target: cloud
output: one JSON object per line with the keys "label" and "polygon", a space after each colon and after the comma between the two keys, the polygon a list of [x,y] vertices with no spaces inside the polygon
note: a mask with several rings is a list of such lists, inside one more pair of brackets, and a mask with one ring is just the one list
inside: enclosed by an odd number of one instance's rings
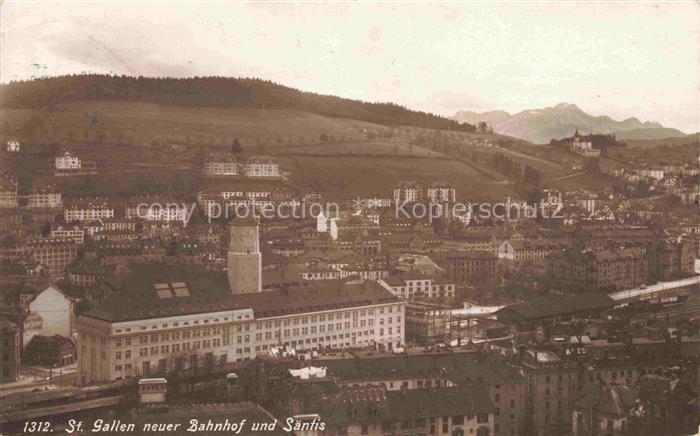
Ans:
{"label": "cloud", "polygon": [[5,3],[0,13],[3,34],[0,43],[0,81],[30,78],[42,74],[54,75],[87,72],[179,77],[196,75],[255,76],[305,90],[371,101],[389,101],[450,116],[459,109],[520,111],[570,101],[593,113],[655,120],[692,132],[698,127],[698,23],[700,7],[688,4],[538,3],[457,4],[393,3],[206,3],[41,3]]}

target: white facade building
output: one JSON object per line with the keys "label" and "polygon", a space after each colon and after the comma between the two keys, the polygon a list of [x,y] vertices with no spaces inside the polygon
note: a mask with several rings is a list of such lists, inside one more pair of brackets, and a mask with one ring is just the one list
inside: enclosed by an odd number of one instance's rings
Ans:
{"label": "white facade building", "polygon": [[213,158],[205,162],[203,168],[204,175],[212,177],[223,176],[238,176],[268,178],[276,178],[280,177],[280,170],[279,163],[271,157],[259,156],[240,161],[229,157],[217,158]]}
{"label": "white facade building", "polygon": [[59,225],[51,229],[50,236],[52,238],[69,238],[74,240],[76,244],[80,245],[84,244],[85,230],[79,226],[75,225],[71,227],[66,225]]}
{"label": "white facade building", "polygon": [[387,289],[394,295],[403,299],[407,299],[415,297],[432,298],[450,298],[455,296],[455,290],[456,286],[454,282],[443,278],[417,277],[387,277],[378,281],[380,285]]}
{"label": "white facade building", "polygon": [[56,285],[51,285],[37,295],[29,305],[29,312],[35,326],[39,325],[39,328],[33,328],[29,333],[31,337],[24,336],[24,345],[28,344],[31,339],[34,335],[50,336],[59,335],[64,337],[71,338],[73,322],[73,303]]}
{"label": "white facade building", "polygon": [[126,219],[132,219],[136,218],[148,221],[175,221],[186,222],[188,215],[188,210],[186,205],[169,202],[157,202],[159,201],[149,202],[145,201],[141,203],[129,205],[126,209]]}
{"label": "white facade building", "polygon": [[61,208],[63,205],[61,192],[57,192],[52,189],[43,189],[41,190],[31,192],[27,197],[27,207],[35,209],[48,209]]}
{"label": "white facade building", "polygon": [[9,140],[7,143],[7,151],[10,152],[19,152],[21,147],[19,142],[15,140]]}
{"label": "white facade building", "polygon": [[91,203],[79,203],[68,206],[64,209],[64,219],[66,222],[83,221],[92,221],[105,219],[114,217],[115,210],[113,206],[106,203],[97,204]]}
{"label": "white facade building", "polygon": [[[166,373],[177,367],[181,368],[250,359],[260,353],[267,354],[270,349],[282,345],[300,350],[366,347],[392,349],[404,346],[405,303],[375,282],[355,281],[318,281],[313,284],[276,291],[240,290],[225,271],[211,271],[195,266],[140,265],[132,268],[130,275],[110,297],[97,307],[81,315],[78,324],[79,359],[78,363],[79,383],[84,383]],[[232,233],[250,231],[250,225],[236,225],[231,228]],[[242,235],[238,240],[249,241],[248,235]],[[256,274],[259,269],[253,268],[249,273]],[[229,257],[239,253],[230,251]]]}
{"label": "white facade building", "polygon": [[14,208],[18,207],[18,198],[17,181],[14,179],[0,176],[0,208]]}
{"label": "white facade building", "polygon": [[435,184],[428,186],[426,190],[427,194],[427,201],[431,203],[454,203],[456,199],[456,193],[455,188],[451,184],[445,183],[435,183]]}
{"label": "white facade building", "polygon": [[423,190],[422,186],[414,182],[401,182],[394,190],[394,203],[401,204],[405,202],[417,202],[423,200]]}
{"label": "white facade building", "polygon": [[55,157],[55,168],[58,170],[65,170],[80,169],[82,166],[81,160],[79,157],[72,155],[68,150],[62,155]]}

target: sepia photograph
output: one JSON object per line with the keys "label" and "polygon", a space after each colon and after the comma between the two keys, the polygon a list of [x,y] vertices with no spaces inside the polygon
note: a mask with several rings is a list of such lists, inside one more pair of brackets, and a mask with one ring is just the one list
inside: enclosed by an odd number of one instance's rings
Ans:
{"label": "sepia photograph", "polygon": [[275,435],[318,436],[683,436],[700,434],[700,6],[697,1],[158,1],[4,1],[0,1],[0,436],[51,435],[162,436]]}

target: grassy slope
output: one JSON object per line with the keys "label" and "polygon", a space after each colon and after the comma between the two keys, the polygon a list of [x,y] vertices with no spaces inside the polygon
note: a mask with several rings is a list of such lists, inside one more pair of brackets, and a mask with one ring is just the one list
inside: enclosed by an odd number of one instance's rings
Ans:
{"label": "grassy slope", "polygon": [[[399,180],[415,180],[425,182],[440,180],[450,181],[458,187],[458,197],[470,200],[499,199],[514,193],[512,183],[486,165],[495,153],[501,152],[521,164],[530,166],[541,172],[544,187],[554,186],[564,189],[584,188],[597,189],[612,182],[603,176],[582,174],[571,167],[583,159],[566,150],[533,144],[506,136],[456,132],[441,132],[451,141],[452,147],[467,151],[458,160],[446,148],[432,147],[427,139],[425,146],[412,145],[418,135],[430,138],[435,131],[407,126],[395,128],[355,120],[331,118],[299,111],[242,109],[194,108],[143,103],[105,102],[80,102],[60,105],[55,112],[13,109],[0,111],[3,123],[9,124],[19,139],[32,138],[39,144],[51,143],[77,151],[83,159],[96,160],[102,175],[106,170],[110,177],[131,177],[137,168],[153,173],[153,167],[164,173],[169,170],[181,170],[191,166],[196,150],[227,149],[233,139],[238,137],[247,153],[264,153],[276,155],[300,191],[315,190],[345,197],[374,194],[391,197],[391,187]],[[628,166],[631,161],[654,156],[653,151],[640,149],[653,147],[645,141],[640,144],[631,141],[629,149],[616,149],[599,164],[605,168]],[[481,147],[468,142],[475,138],[486,138],[499,147]],[[324,133],[332,138],[331,142],[320,141],[320,135]],[[368,133],[378,133],[377,138],[368,140]],[[44,175],[49,163],[42,162]],[[71,184],[72,180],[61,180],[60,184]],[[382,137],[381,133],[389,133],[391,137]],[[167,148],[178,143],[180,148]]]}
{"label": "grassy slope", "polygon": [[285,144],[289,141],[303,143],[311,141],[318,142],[322,133],[339,137],[355,138],[364,137],[361,129],[378,129],[377,125],[354,120],[334,119],[304,112],[271,110],[202,108],[191,108],[175,106],[164,106],[148,103],[92,102],[82,102],[60,105],[56,112],[17,109],[2,110],[2,122],[8,122],[15,130],[22,127],[30,119],[41,120],[40,130],[45,130],[45,135],[57,142],[74,142],[84,140],[86,133],[91,138],[103,133],[105,142],[126,142],[138,145],[150,145],[153,140],[166,143],[187,143],[188,137],[191,144],[228,145],[236,136],[245,145],[256,145],[258,141],[269,141],[269,146],[275,146],[281,136]]}
{"label": "grassy slope", "polygon": [[[31,137],[36,144],[52,144],[76,151],[83,159],[96,160],[101,175],[107,172],[110,178],[122,176],[127,179],[135,176],[135,167],[151,172],[154,167],[160,172],[190,167],[196,149],[227,149],[233,138],[239,138],[246,153],[268,153],[278,156],[284,170],[292,174],[291,180],[301,190],[316,190],[348,198],[358,195],[378,195],[390,197],[393,185],[400,180],[434,181],[444,180],[456,183],[459,198],[499,200],[512,193],[501,176],[478,170],[467,163],[458,161],[440,152],[409,144],[410,139],[419,129],[408,127],[394,130],[394,137],[366,140],[369,132],[387,132],[387,127],[355,120],[337,119],[296,111],[193,108],[136,103],[81,102],[61,105],[55,113],[29,110],[2,110],[2,119],[8,123],[21,141]],[[41,163],[43,180],[47,181],[48,159],[44,156]],[[80,177],[60,180],[60,184],[82,183]],[[324,143],[318,138],[324,133],[332,137],[332,143]],[[166,146],[175,144],[182,146],[174,149]],[[37,126],[31,134],[29,126]]]}

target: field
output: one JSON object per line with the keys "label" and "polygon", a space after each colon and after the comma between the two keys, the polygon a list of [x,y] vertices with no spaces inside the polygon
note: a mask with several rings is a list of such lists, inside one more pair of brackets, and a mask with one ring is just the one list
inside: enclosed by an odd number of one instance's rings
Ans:
{"label": "field", "polygon": [[[133,191],[173,191],[172,183],[183,172],[196,172],[196,161],[212,150],[227,150],[234,137],[239,139],[246,154],[267,153],[279,159],[283,170],[291,174],[290,182],[295,190],[302,192],[311,190],[344,197],[379,194],[390,198],[393,185],[402,180],[431,181],[447,181],[457,184],[459,198],[499,199],[512,194],[502,177],[478,170],[443,153],[410,143],[415,135],[431,134],[429,130],[408,127],[395,129],[360,121],[330,118],[298,111],[192,108],[136,103],[81,102],[60,106],[56,111],[2,110],[3,120],[21,140],[27,144],[32,153],[21,166],[30,170],[36,183],[56,183],[69,193],[102,194],[113,192],[124,196]],[[86,160],[95,160],[99,171],[99,176],[59,178],[50,177],[50,158],[63,149],[69,149]],[[196,180],[190,180],[189,191],[197,190]]]}
{"label": "field", "polygon": [[61,104],[51,111],[12,109],[2,110],[3,125],[32,152],[32,161],[22,164],[33,173],[34,181],[51,182],[49,163],[52,156],[64,149],[74,151],[83,159],[96,161],[99,176],[67,178],[56,181],[66,190],[66,194],[116,191],[120,195],[153,191],[190,195],[198,189],[197,166],[213,150],[227,151],[235,137],[241,142],[244,154],[272,154],[279,160],[284,171],[289,173],[292,187],[297,193],[313,191],[346,198],[368,195],[392,196],[392,187],[399,181],[412,180],[421,182],[446,181],[456,184],[458,198],[465,201],[496,200],[521,194],[522,182],[494,169],[493,162],[498,152],[523,167],[528,166],[540,172],[542,187],[595,187],[608,181],[589,175],[579,177],[580,171],[572,168],[581,159],[569,152],[498,135],[433,130],[409,126],[389,127],[355,120],[332,118],[299,111],[246,109],[198,108],[127,102],[87,102]]}
{"label": "field", "polygon": [[198,108],[159,105],[150,103],[116,102],[80,102],[60,105],[53,112],[18,109],[7,109],[0,112],[3,123],[7,125],[21,137],[67,145],[86,141],[110,143],[123,143],[144,146],[158,144],[178,144],[212,146],[229,146],[235,137],[245,146],[279,147],[294,144],[319,143],[321,134],[340,139],[357,139],[367,137],[363,130],[380,130],[381,126],[354,120],[335,119],[298,111],[244,109]]}
{"label": "field", "polygon": [[370,195],[391,198],[393,185],[402,180],[411,180],[420,182],[447,181],[455,184],[458,199],[463,201],[490,200],[502,200],[508,195],[513,195],[513,191],[504,182],[485,177],[465,163],[449,158],[375,157],[331,156],[278,156],[281,166],[292,173],[292,182],[302,190],[324,193],[345,198]]}

